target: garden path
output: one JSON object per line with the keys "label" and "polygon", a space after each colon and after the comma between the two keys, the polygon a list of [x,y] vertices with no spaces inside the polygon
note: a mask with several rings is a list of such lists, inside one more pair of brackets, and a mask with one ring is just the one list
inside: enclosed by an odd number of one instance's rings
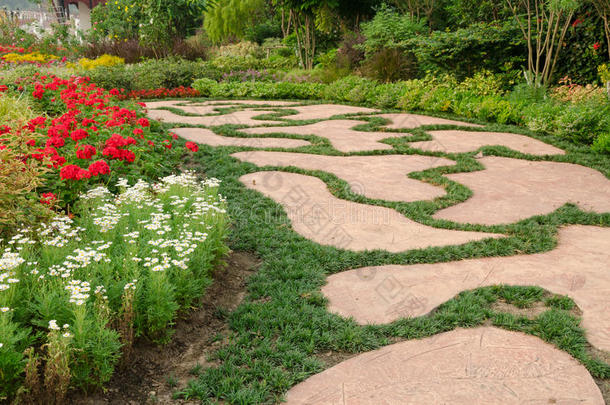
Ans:
{"label": "garden path", "polygon": [[[224,104],[243,108],[238,111],[211,116],[206,114],[216,108],[215,101],[179,106],[182,101],[154,103],[149,116],[178,124],[213,127],[227,123],[252,126],[226,137],[205,128],[177,128],[172,131],[187,139],[214,147],[230,147],[233,158],[272,170],[249,169],[239,180],[248,188],[259,192],[282,205],[295,232],[319,244],[354,251],[382,250],[392,253],[470,243],[475,248],[483,240],[508,244],[509,236],[500,225],[548,214],[570,202],[583,210],[602,214],[610,212],[610,182],[603,174],[581,165],[541,160],[564,154],[563,150],[524,135],[451,129],[428,131],[429,140],[422,141],[420,135],[410,145],[424,154],[394,155],[392,144],[380,143],[382,139],[414,136],[404,132],[385,132],[383,128],[404,130],[430,126],[483,127],[475,124],[411,114],[377,114],[376,110],[334,105],[292,106],[286,102],[252,102],[242,101]],[[604,404],[602,393],[585,367],[565,352],[534,336],[488,326],[466,329],[457,329],[425,338],[400,342],[347,359],[293,387],[287,394],[288,404],[443,404],[501,403],[506,404]],[[363,324],[388,324],[400,319],[425,315],[463,291],[496,284],[538,286],[573,299],[582,312],[582,324],[589,342],[599,350],[610,351],[610,319],[607,300],[610,295],[610,229],[596,226],[572,225],[560,228],[558,246],[548,252],[526,255],[472,259],[428,264],[378,266],[348,270],[329,276],[322,292],[328,300],[328,311]],[[481,156],[479,149],[485,146],[503,146],[526,155],[519,158]],[[333,147],[332,156],[319,154],[318,142],[284,138],[281,134],[327,138]],[[354,197],[328,185],[316,176],[321,172],[330,173],[348,184]],[[368,123],[364,116],[386,118],[390,123],[375,132],[352,129]],[[303,147],[302,153],[255,151],[259,149]],[[455,183],[469,189],[473,194],[453,199]],[[183,116],[157,108],[173,107],[198,116]],[[271,120],[254,119],[257,115],[277,113]],[[299,126],[299,120],[319,120]],[[440,209],[426,208],[434,201]],[[251,138],[265,133],[273,137]],[[248,149],[236,153],[235,147]]]}

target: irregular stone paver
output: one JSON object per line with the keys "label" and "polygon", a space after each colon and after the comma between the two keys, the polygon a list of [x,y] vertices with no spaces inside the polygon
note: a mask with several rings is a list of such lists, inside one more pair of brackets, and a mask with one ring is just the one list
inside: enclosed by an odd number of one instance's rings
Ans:
{"label": "irregular stone paver", "polygon": [[610,212],[610,181],[602,174],[590,168],[574,164],[553,162],[538,162],[498,157],[485,157],[478,160],[486,169],[481,171],[446,175],[449,179],[465,185],[473,191],[473,196],[464,202],[437,212],[433,217],[457,222],[474,223],[489,225],[512,223],[536,215],[548,214],[567,203],[573,203],[585,210],[602,213]]}
{"label": "irregular stone paver", "polygon": [[312,145],[308,141],[296,139],[278,138],[249,138],[227,137],[218,135],[208,129],[198,128],[177,128],[170,130],[185,139],[198,143],[213,146],[232,146],[241,147],[264,148],[294,148]]}
{"label": "irregular stone paver", "polygon": [[482,127],[482,125],[440,118],[415,114],[397,113],[385,114],[376,115],[376,117],[381,117],[390,120],[392,123],[384,127],[394,129],[411,129],[431,125],[447,125],[471,127]]}
{"label": "irregular stone paver", "polygon": [[455,245],[483,239],[504,236],[495,234],[437,229],[417,223],[405,217],[396,211],[388,208],[355,203],[350,201],[337,199],[328,191],[325,183],[315,177],[292,173],[272,171],[254,173],[242,176],[239,180],[249,188],[260,192],[283,205],[295,231],[303,236],[320,244],[357,251],[381,249],[393,252],[397,252],[434,246]]}
{"label": "irregular stone paver", "polygon": [[252,125],[275,124],[279,124],[279,121],[261,120],[255,120],[254,117],[271,113],[270,111],[244,110],[222,115],[198,116],[184,116],[178,115],[166,110],[152,110],[148,112],[148,116],[153,119],[170,123],[178,123],[192,125],[218,126],[227,124],[242,125]]}
{"label": "irregular stone paver", "polygon": [[445,190],[441,187],[431,185],[418,180],[407,178],[408,173],[421,171],[436,167],[452,165],[456,162],[446,159],[426,156],[414,155],[353,156],[344,157],[340,156],[331,156],[297,153],[257,151],[234,153],[233,157],[261,166],[293,166],[309,170],[319,170],[332,173],[349,183],[353,192],[361,194],[372,199],[379,199],[391,201],[407,201],[430,200],[445,195]]}
{"label": "irregular stone paver", "polygon": [[330,120],[302,126],[268,127],[255,128],[240,130],[245,133],[256,134],[285,133],[303,135],[314,135],[327,138],[334,148],[342,152],[350,152],[380,150],[385,150],[392,149],[391,145],[378,142],[385,138],[407,137],[411,135],[403,133],[355,131],[352,128],[356,126],[366,124],[366,122],[353,120]]}
{"label": "irregular stone paver", "polygon": [[352,114],[368,114],[378,112],[376,110],[369,108],[351,106],[347,105],[329,104],[323,104],[319,105],[312,105],[292,107],[289,109],[298,111],[298,114],[285,116],[282,118],[293,120],[303,120],[326,119],[339,115]]}
{"label": "irregular stone paver", "polygon": [[510,133],[484,132],[479,132],[456,130],[447,130],[445,131],[427,131],[434,139],[429,141],[413,142],[411,146],[420,150],[429,151],[451,153],[462,153],[474,151],[484,146],[505,146],[513,150],[532,155],[543,155],[566,154],[563,150],[528,136]]}
{"label": "irregular stone paver", "polygon": [[161,100],[163,101],[146,102],[145,104],[147,109],[156,109],[166,107],[173,107],[177,108],[176,106],[179,104],[183,104],[188,103],[188,100]]}
{"label": "irregular stone paver", "polygon": [[329,311],[351,318],[362,324],[384,324],[406,317],[417,317],[428,313],[441,304],[449,300],[462,291],[498,284],[539,286],[555,293],[571,297],[583,312],[582,326],[586,329],[589,342],[602,350],[610,351],[610,313],[609,308],[610,286],[610,228],[577,225],[560,229],[558,248],[549,252],[530,255],[473,259],[446,263],[407,265],[393,265],[355,269],[330,276],[321,291],[330,300]]}
{"label": "irregular stone paver", "polygon": [[483,404],[524,405],[571,404],[604,405],[601,392],[586,369],[568,354],[533,336],[489,327],[471,329],[459,329],[424,339],[401,342],[352,358],[308,379],[287,392],[287,405],[363,405],[396,404],[423,405],[468,405]]}

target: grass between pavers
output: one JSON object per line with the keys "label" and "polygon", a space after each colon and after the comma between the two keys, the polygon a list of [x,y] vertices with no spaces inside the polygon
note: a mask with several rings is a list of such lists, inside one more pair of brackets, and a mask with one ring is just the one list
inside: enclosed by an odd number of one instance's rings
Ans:
{"label": "grass between pavers", "polygon": [[[460,154],[426,153],[410,148],[403,138],[385,140],[396,150],[356,153],[350,155],[393,154],[417,154],[441,156],[456,160],[456,166],[431,169],[410,176],[446,186],[447,196],[432,201],[405,203],[374,200],[352,193],[347,183],[328,173],[290,168],[259,167],[230,158],[229,154],[253,148],[224,147],[214,148],[205,146],[187,166],[223,180],[221,191],[229,200],[229,213],[233,219],[232,249],[256,252],[264,262],[257,274],[250,280],[247,299],[228,319],[232,333],[224,338],[226,343],[212,358],[220,365],[205,370],[176,396],[187,398],[199,398],[209,403],[217,400],[247,404],[278,402],[291,386],[328,367],[316,354],[330,351],[354,354],[371,350],[404,339],[420,338],[461,327],[471,327],[489,323],[504,328],[534,334],[566,351],[583,363],[595,378],[610,380],[610,366],[591,356],[587,350],[586,338],[577,318],[568,311],[575,304],[568,298],[545,299],[542,289],[533,287],[488,287],[462,293],[427,316],[400,320],[384,326],[360,326],[353,321],[329,313],[320,290],[327,275],[359,267],[389,264],[435,263],[469,258],[536,253],[555,248],[557,228],[564,224],[610,226],[610,214],[586,213],[569,204],[548,215],[531,218],[515,224],[499,226],[478,226],[433,219],[429,216],[440,209],[465,200],[472,194],[467,188],[442,177],[446,173],[482,169],[474,157],[476,152]],[[504,233],[508,238],[474,242],[463,245],[431,248],[394,254],[384,251],[354,252],[318,245],[295,233],[282,207],[259,193],[245,188],[237,179],[245,174],[271,168],[317,176],[326,182],[332,194],[341,199],[394,208],[410,218],[425,224],[443,228]],[[578,147],[548,136],[536,136],[520,128],[490,125],[485,130],[526,134],[564,149],[568,152],[565,156],[537,157],[518,153],[502,147],[482,148],[488,154],[533,160],[546,160],[575,163],[594,168],[610,177],[610,157],[592,154],[588,148]],[[493,303],[500,299],[524,307],[544,300],[550,309],[533,319],[493,310]],[[292,151],[335,155],[347,155],[334,150],[325,138],[291,135],[277,135],[314,141],[314,146],[301,147]],[[228,136],[248,136],[237,133],[236,126],[227,125],[214,128],[217,133]],[[406,135],[415,134],[418,141],[431,139],[423,129],[404,131]],[[372,129],[384,122],[377,118],[361,129]],[[290,122],[290,125],[300,125],[307,122]],[[168,128],[180,126],[165,124]]]}

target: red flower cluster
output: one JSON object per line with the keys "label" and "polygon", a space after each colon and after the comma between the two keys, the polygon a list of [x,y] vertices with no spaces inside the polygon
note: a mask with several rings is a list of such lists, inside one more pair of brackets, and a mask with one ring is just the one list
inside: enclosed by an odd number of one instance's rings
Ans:
{"label": "red flower cluster", "polygon": [[198,145],[192,142],[186,142],[185,147],[188,149],[193,152],[197,152],[199,149]]}
{"label": "red flower cluster", "polygon": [[129,99],[148,99],[171,98],[182,98],[199,97],[201,94],[196,90],[192,88],[188,87],[181,87],[176,88],[172,89],[162,88],[158,89],[144,90],[132,91],[126,94],[121,94],[117,97],[122,100]]}
{"label": "red flower cluster", "polygon": [[54,205],[54,204],[58,199],[57,195],[53,193],[49,192],[47,193],[43,193],[41,196],[40,203],[47,205]]}
{"label": "red flower cluster", "polygon": [[[150,154],[151,148],[155,148],[155,142],[149,138],[151,134],[150,123],[143,115],[143,110],[128,108],[118,105],[116,95],[120,94],[119,90],[106,91],[90,83],[90,78],[74,77],[66,80],[53,76],[46,76],[36,73],[33,77],[19,79],[15,83],[18,90],[32,95],[35,100],[43,100],[45,109],[52,105],[54,110],[66,112],[58,116],[49,118],[41,116],[30,121],[21,128],[12,128],[0,125],[0,134],[9,137],[24,137],[24,142],[30,149],[22,159],[26,165],[29,158],[44,162],[48,167],[57,169],[46,176],[59,176],[64,185],[59,185],[57,190],[53,190],[57,195],[64,187],[71,193],[75,193],[79,190],[68,186],[67,182],[92,180],[99,176],[111,174],[112,170],[123,170],[123,165],[131,163],[143,152]],[[173,147],[171,139],[161,143],[164,148],[157,149],[157,153]],[[40,143],[29,133],[38,133],[46,138]],[[83,162],[91,161],[99,155],[106,157],[83,167]],[[193,152],[198,150],[197,145],[190,143],[186,147]],[[0,140],[0,150],[8,147]],[[12,91],[3,87],[0,91]],[[142,108],[145,104],[138,103]]]}

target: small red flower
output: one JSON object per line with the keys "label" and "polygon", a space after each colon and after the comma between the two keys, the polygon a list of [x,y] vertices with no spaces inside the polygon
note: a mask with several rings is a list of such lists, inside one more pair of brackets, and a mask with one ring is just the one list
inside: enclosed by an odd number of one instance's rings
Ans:
{"label": "small red flower", "polygon": [[173,140],[178,140],[178,135],[177,135],[174,133],[170,133],[170,136],[171,134]]}
{"label": "small red flower", "polygon": [[70,136],[75,142],[86,138],[88,137],[88,132],[82,129],[77,129],[73,131],[72,131],[70,135]]}
{"label": "small red flower", "polygon": [[110,173],[110,168],[108,164],[103,160],[100,160],[93,163],[89,166],[89,172],[90,172],[92,176],[96,176],[108,174]]}
{"label": "small red flower", "polygon": [[45,205],[52,205],[57,201],[58,197],[53,193],[49,192],[47,193],[43,193],[41,196],[40,203],[44,204]]}
{"label": "small red flower", "polygon": [[145,127],[149,127],[150,125],[148,119],[144,118],[139,118],[137,122],[140,126]]}
{"label": "small red flower", "polygon": [[600,49],[601,48],[601,44],[599,42],[595,42],[597,43],[593,44],[593,49],[596,51]]}
{"label": "small red flower", "polygon": [[89,174],[87,171],[75,165],[68,165],[63,167],[60,171],[60,178],[63,180],[80,180],[88,177],[85,173]]}
{"label": "small red flower", "polygon": [[172,145],[170,140],[165,140],[162,142],[163,146],[164,147],[168,149],[172,149]]}
{"label": "small red flower", "polygon": [[192,142],[186,142],[185,147],[193,152],[197,152],[199,149],[198,145]]}
{"label": "small red flower", "polygon": [[76,152],[76,156],[78,157],[76,158],[89,160],[90,159],[95,155],[97,151],[95,147],[91,145],[83,145]]}
{"label": "small red flower", "polygon": [[26,143],[27,146],[31,146],[32,147],[36,145],[36,140],[34,139],[29,139]]}

